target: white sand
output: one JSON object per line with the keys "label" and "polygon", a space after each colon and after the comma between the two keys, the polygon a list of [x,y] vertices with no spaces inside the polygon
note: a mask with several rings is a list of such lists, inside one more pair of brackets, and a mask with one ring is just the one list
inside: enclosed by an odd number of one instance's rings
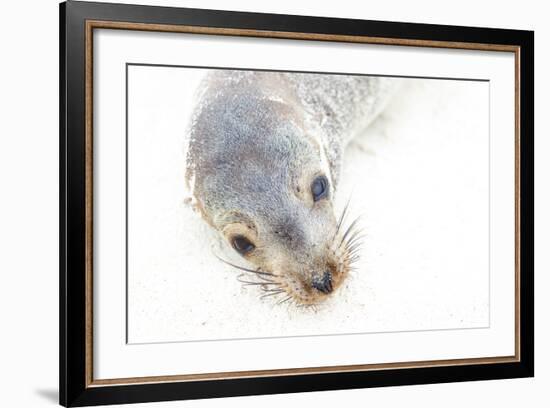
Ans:
{"label": "white sand", "polygon": [[129,342],[134,343],[261,337],[485,327],[489,325],[488,204],[488,84],[480,82],[429,80],[409,80],[385,112],[347,151],[343,177],[336,199],[339,210],[353,191],[351,215],[364,214],[362,223],[367,235],[359,269],[331,299],[312,311],[285,304],[279,305],[271,298],[259,300],[260,290],[255,287],[244,287],[235,279],[239,273],[215,259],[213,252],[245,265],[184,202],[184,132],[192,102],[192,93],[203,71],[179,68],[130,67],[129,142],[129,269],[128,294]]}

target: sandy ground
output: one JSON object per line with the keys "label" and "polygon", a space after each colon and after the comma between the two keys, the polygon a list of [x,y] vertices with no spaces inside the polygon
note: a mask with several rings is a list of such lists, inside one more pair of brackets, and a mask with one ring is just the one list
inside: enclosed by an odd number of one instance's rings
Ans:
{"label": "sandy ground", "polygon": [[136,343],[399,331],[484,327],[489,325],[488,202],[488,114],[489,90],[486,82],[408,79],[381,117],[351,144],[346,154],[344,173],[335,201],[340,211],[353,190],[351,216],[362,214],[362,225],[367,235],[358,270],[332,298],[312,311],[286,304],[278,305],[271,298],[259,299],[260,289],[244,286],[235,279],[239,273],[216,259],[213,252],[237,263],[246,265],[184,202],[184,132],[193,100],[193,92],[204,71],[180,68],[130,67],[129,98],[128,328],[129,342]]}

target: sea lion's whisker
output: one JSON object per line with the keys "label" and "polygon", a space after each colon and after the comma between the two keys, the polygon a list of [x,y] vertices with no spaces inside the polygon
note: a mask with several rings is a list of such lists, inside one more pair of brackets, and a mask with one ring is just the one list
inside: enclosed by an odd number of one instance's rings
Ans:
{"label": "sea lion's whisker", "polygon": [[282,290],[278,292],[276,292],[268,293],[264,294],[259,297],[261,299],[266,297],[275,296],[276,296],[286,291]]}
{"label": "sea lion's whisker", "polygon": [[350,251],[347,251],[344,257],[344,259],[348,259],[352,257],[352,256],[360,253],[361,251],[361,247],[358,247]]}
{"label": "sea lion's whisker", "polygon": [[291,298],[292,300],[292,296],[289,296],[277,302],[277,304],[282,304],[290,300]]}
{"label": "sea lion's whisker", "polygon": [[280,288],[263,288],[261,289],[265,292],[282,292],[285,290],[283,289],[279,287]]}
{"label": "sea lion's whisker", "polygon": [[239,282],[243,283],[244,286],[259,286],[274,285],[278,285],[278,283],[272,282],[252,282],[248,281],[238,280]]}
{"label": "sea lion's whisker", "polygon": [[361,216],[358,216],[350,225],[345,232],[342,237],[339,247],[341,247],[344,242],[345,242],[347,237],[349,234],[349,233],[353,231],[353,228],[355,228]]}
{"label": "sea lion's whisker", "polygon": [[358,241],[363,241],[366,237],[366,235],[362,229],[358,228],[357,228],[355,232],[346,240],[345,245],[349,247],[349,246]]}
{"label": "sea lion's whisker", "polygon": [[366,237],[362,234],[362,230],[359,229],[352,234],[346,242],[345,244],[346,248],[348,248],[352,245],[358,242],[360,242]]}
{"label": "sea lion's whisker", "polygon": [[260,275],[271,276],[275,276],[274,274],[267,272],[262,271],[258,269],[259,270],[255,270],[239,266],[227,261],[216,255],[215,255],[218,259],[224,263],[237,269],[243,270],[243,271]]}
{"label": "sea lion's whisker", "polygon": [[267,277],[260,275],[256,275],[257,278],[264,282],[268,283],[272,283],[272,282],[274,283],[275,281],[270,279]]}
{"label": "sea lion's whisker", "polygon": [[360,252],[360,248],[357,248],[356,250],[348,252],[346,255],[346,259],[350,259],[354,256],[359,254]]}
{"label": "sea lion's whisker", "polygon": [[359,255],[354,255],[353,257],[347,260],[348,267],[350,267],[354,265],[359,261],[360,257]]}
{"label": "sea lion's whisker", "polygon": [[364,244],[364,242],[362,241],[356,241],[348,247],[346,247],[347,252],[350,253],[362,248],[362,247]]}
{"label": "sea lion's whisker", "polygon": [[256,283],[250,282],[252,283],[248,283],[244,284],[247,286],[254,285],[259,286],[274,285],[278,285],[277,283],[257,282]]}
{"label": "sea lion's whisker", "polygon": [[352,225],[351,224],[347,231],[346,229],[346,233],[343,237],[343,240],[342,240],[344,244],[348,243],[352,240],[359,234],[363,231],[360,227],[358,223],[359,219],[356,219]]}
{"label": "sea lion's whisker", "polygon": [[360,216],[354,220],[354,225],[350,225],[349,233],[347,230],[347,235],[345,241],[348,241],[352,239],[360,233],[363,233],[363,229],[361,227],[357,222],[359,221]]}
{"label": "sea lion's whisker", "polygon": [[262,285],[271,284],[275,284],[276,282],[272,280],[262,276],[255,276],[261,280],[259,281],[254,281],[248,280],[249,276],[248,276],[243,273],[238,275],[237,278],[238,281],[245,284],[257,284]]}
{"label": "sea lion's whisker", "polygon": [[296,307],[298,308],[302,308],[310,310],[314,310],[314,304],[307,304],[301,303],[303,304],[296,303]]}
{"label": "sea lion's whisker", "polygon": [[351,259],[351,257],[355,256],[360,254],[360,248],[357,248],[357,249],[353,251],[348,253],[347,256],[348,259]]}
{"label": "sea lion's whisker", "polygon": [[352,239],[351,239],[347,242],[346,243],[344,247],[344,256],[348,258],[355,254],[360,252],[361,251],[364,244],[363,237],[358,235]]}
{"label": "sea lion's whisker", "polygon": [[359,236],[354,239],[354,240],[347,243],[346,244],[346,251],[352,251],[363,246],[365,243],[362,236]]}
{"label": "sea lion's whisker", "polygon": [[351,196],[350,196],[343,210],[338,222],[334,236],[332,240],[334,241],[334,240],[342,225],[346,216],[349,206],[351,200]]}
{"label": "sea lion's whisker", "polygon": [[351,253],[349,253],[346,257],[346,261],[349,263],[356,262],[354,261],[358,260],[361,255],[361,252],[358,250]]}

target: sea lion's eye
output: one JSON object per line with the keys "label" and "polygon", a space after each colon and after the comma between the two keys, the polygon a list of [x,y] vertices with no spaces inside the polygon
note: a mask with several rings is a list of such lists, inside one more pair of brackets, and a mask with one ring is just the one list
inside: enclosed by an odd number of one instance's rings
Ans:
{"label": "sea lion's eye", "polygon": [[320,176],[319,176],[312,182],[311,187],[311,191],[313,198],[314,201],[318,201],[323,198],[325,198],[328,194],[328,182],[327,178],[323,175]]}
{"label": "sea lion's eye", "polygon": [[244,255],[252,251],[255,247],[247,238],[241,235],[238,235],[232,238],[232,245],[235,250],[241,254]]}

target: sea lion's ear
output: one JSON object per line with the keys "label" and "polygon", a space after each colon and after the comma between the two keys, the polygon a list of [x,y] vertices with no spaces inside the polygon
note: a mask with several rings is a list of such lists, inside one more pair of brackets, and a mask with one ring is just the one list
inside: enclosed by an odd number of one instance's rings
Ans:
{"label": "sea lion's ear", "polygon": [[183,204],[191,209],[194,213],[198,215],[205,221],[209,224],[212,225],[210,218],[204,208],[202,204],[194,195],[190,194],[183,199]]}
{"label": "sea lion's ear", "polygon": [[196,213],[200,213],[200,208],[199,208],[197,200],[191,195],[189,195],[184,198],[183,203],[190,208]]}

